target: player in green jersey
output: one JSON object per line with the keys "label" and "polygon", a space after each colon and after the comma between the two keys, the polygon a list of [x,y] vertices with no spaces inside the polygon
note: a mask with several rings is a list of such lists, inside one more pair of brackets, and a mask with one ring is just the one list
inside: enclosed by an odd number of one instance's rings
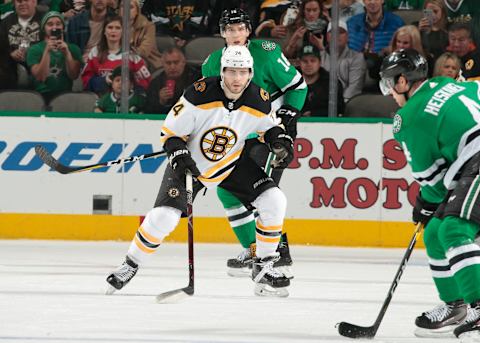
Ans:
{"label": "player in green jersey", "polygon": [[[307,91],[307,87],[302,76],[283,54],[280,46],[273,42],[264,40],[249,40],[252,29],[248,14],[240,9],[230,9],[223,12],[220,21],[220,33],[225,39],[227,46],[234,45],[246,45],[254,59],[254,73],[252,82],[266,90],[272,98],[272,106],[290,136],[295,139],[297,133],[296,124],[300,111],[304,104]],[[238,256],[227,261],[228,273],[232,276],[240,276],[247,275],[254,253],[254,246],[256,231],[255,215],[252,209],[247,209],[235,196],[218,186],[217,193],[226,211],[231,226],[244,249]],[[258,144],[258,140],[252,139],[246,147],[251,156],[274,180],[278,184],[284,169],[277,169],[270,170],[271,156],[266,144]],[[220,75],[220,60],[224,49],[219,49],[211,54],[202,65],[202,73],[204,77],[216,76]],[[292,261],[289,252],[285,234],[279,246],[281,258],[276,267],[292,265]],[[288,274],[288,270],[282,270]]]}
{"label": "player in green jersey", "polygon": [[407,160],[411,167],[413,176],[420,185],[420,191],[413,210],[413,221],[425,224],[424,241],[434,282],[440,298],[444,303],[416,318],[416,335],[422,337],[444,336],[453,333],[463,341],[475,336],[480,342],[480,247],[474,242],[480,226],[480,82],[457,83],[450,78],[438,77],[427,80],[427,61],[413,48],[391,53],[383,62],[380,74],[381,78],[380,85],[383,93],[392,95],[401,108],[394,117],[393,128],[394,137],[402,146]]}

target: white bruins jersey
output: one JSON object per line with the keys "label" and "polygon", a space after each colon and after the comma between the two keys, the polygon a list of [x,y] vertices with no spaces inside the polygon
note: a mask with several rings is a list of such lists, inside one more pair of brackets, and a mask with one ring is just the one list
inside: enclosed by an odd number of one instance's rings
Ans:
{"label": "white bruins jersey", "polygon": [[252,133],[256,133],[261,136],[269,129],[275,126],[269,95],[266,91],[251,82],[245,90],[241,97],[235,101],[227,99],[220,85],[220,77],[210,77],[196,82],[185,90],[184,94],[169,112],[162,128],[161,137],[162,145],[168,139],[175,136],[181,138],[187,142],[187,146],[202,175],[198,178],[207,188],[214,187],[223,181],[231,173],[243,150],[247,136]]}

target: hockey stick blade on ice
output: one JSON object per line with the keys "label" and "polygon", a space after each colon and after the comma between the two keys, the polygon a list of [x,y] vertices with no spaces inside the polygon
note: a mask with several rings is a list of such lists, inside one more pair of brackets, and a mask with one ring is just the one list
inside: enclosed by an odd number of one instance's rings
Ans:
{"label": "hockey stick blade on ice", "polygon": [[401,262],[384,302],[375,322],[372,326],[366,327],[360,326],[345,322],[338,323],[337,328],[340,335],[351,338],[358,339],[371,339],[375,337],[382,320],[391,301],[396,288],[398,284],[412,252],[416,243],[418,237],[424,225],[420,223],[416,227],[413,236]]}
{"label": "hockey stick blade on ice", "polygon": [[189,277],[189,282],[188,286],[183,288],[165,292],[160,294],[156,296],[156,301],[159,303],[172,303],[176,302],[193,295],[194,293],[194,262],[193,229],[193,178],[191,172],[187,170],[186,177],[187,210],[188,226],[188,255]]}
{"label": "hockey stick blade on ice", "polygon": [[154,152],[141,155],[137,155],[119,159],[81,167],[69,167],[62,164],[56,159],[41,145],[37,145],[35,148],[35,152],[38,157],[47,165],[56,171],[62,174],[68,174],[92,170],[104,167],[109,167],[113,165],[119,165],[132,162],[139,161],[151,158],[160,156],[166,153],[163,151]]}

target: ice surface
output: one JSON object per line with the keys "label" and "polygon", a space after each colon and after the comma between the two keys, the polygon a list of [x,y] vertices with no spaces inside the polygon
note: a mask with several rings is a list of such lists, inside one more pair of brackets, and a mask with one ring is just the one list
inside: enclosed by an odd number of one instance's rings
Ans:
{"label": "ice surface", "polygon": [[[105,342],[136,343],[153,342],[190,343],[337,342],[352,342],[353,340],[339,336],[335,327],[336,322],[345,321],[364,326],[372,325],[382,304],[405,249],[377,249],[292,246],[294,280],[290,288],[290,297],[282,299],[256,297],[253,293],[253,282],[248,278],[233,278],[226,275],[226,259],[235,256],[241,249],[239,245],[195,244],[195,295],[178,304],[156,304],[155,297],[158,293],[186,286],[188,281],[186,244],[164,244],[126,288],[112,296],[104,295],[106,274],[122,262],[128,246],[126,242],[93,242],[0,240],[0,342]],[[430,275],[424,251],[416,249],[411,258],[374,342],[419,342],[424,343],[459,342],[455,339],[418,339],[413,334],[415,317],[439,303]]]}

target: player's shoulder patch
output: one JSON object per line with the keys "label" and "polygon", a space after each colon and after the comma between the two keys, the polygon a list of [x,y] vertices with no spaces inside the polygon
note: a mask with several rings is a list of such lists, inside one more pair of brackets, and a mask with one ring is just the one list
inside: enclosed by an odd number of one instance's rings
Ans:
{"label": "player's shoulder patch", "polygon": [[205,91],[206,89],[206,83],[205,78],[202,78],[197,81],[193,83],[193,88],[194,86],[195,91],[200,92],[200,93]]}
{"label": "player's shoulder patch", "polygon": [[244,104],[248,107],[252,108],[266,115],[270,114],[271,108],[270,96],[267,91],[258,86],[252,82],[245,91],[243,96],[244,98]]}
{"label": "player's shoulder patch", "polygon": [[196,106],[221,99],[223,92],[220,86],[220,79],[219,75],[214,77],[209,77],[200,79],[196,81],[190,86],[185,90],[184,97],[191,103]]}
{"label": "player's shoulder patch", "polygon": [[394,134],[400,132],[402,124],[402,117],[397,113],[396,113],[393,118],[393,123],[392,130]]}
{"label": "player's shoulder patch", "polygon": [[260,93],[259,91],[260,95],[260,96],[264,101],[268,101],[270,98],[270,97],[269,93],[265,90],[263,88],[259,87]]}
{"label": "player's shoulder patch", "polygon": [[268,51],[272,51],[276,49],[277,44],[275,42],[269,41],[262,41],[261,45],[264,50]]}

